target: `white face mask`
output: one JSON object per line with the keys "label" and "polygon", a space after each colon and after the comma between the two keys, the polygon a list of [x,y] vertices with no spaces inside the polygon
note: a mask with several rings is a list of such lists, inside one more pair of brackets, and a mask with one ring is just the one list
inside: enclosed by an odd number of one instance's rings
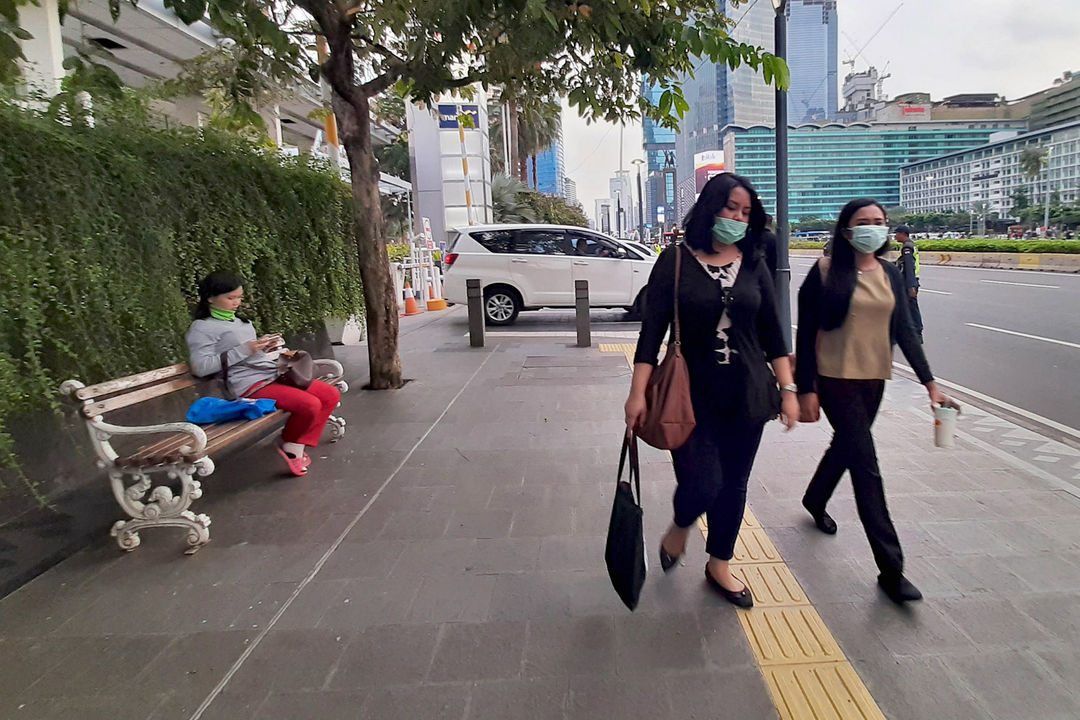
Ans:
{"label": "white face mask", "polygon": [[865,253],[875,253],[888,239],[888,228],[883,225],[862,225],[848,228],[849,232],[849,242],[855,250]]}

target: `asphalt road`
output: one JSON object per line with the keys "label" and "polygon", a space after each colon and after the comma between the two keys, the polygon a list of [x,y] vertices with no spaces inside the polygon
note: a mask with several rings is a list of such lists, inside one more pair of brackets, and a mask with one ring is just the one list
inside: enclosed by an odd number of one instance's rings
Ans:
{"label": "asphalt road", "polygon": [[[1080,275],[1026,271],[1005,271],[923,266],[920,300],[924,322],[925,348],[934,373],[938,377],[1080,431]],[[571,342],[575,332],[573,311],[545,310],[537,312],[523,312],[513,326],[489,329],[490,335],[511,338],[527,333],[548,336],[552,342]],[[639,325],[628,321],[622,310],[592,311],[594,342],[635,342]],[[792,257],[792,304],[814,258]],[[467,331],[464,315],[461,320],[463,333]],[[793,307],[794,323],[798,315]],[[897,360],[904,362],[898,350]]]}
{"label": "asphalt road", "polygon": [[[922,266],[920,302],[924,324],[925,351],[936,376],[1076,429],[1080,429],[1080,275],[1031,271],[1006,271],[930,266]],[[793,299],[814,258],[791,257]]]}

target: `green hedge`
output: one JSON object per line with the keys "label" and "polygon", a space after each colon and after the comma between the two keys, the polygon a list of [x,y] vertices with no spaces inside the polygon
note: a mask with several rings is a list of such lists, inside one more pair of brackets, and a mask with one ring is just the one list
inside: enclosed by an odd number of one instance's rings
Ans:
{"label": "green hedge", "polygon": [[[1080,253],[1080,241],[1071,240],[1029,240],[977,239],[927,240],[916,240],[919,251],[946,252],[991,252],[1014,253],[1058,253],[1075,254]],[[825,243],[808,241],[791,241],[790,249],[822,249]],[[899,249],[895,244],[892,249]]]}
{"label": "green hedge", "polygon": [[[349,190],[336,177],[272,153],[262,153],[236,138],[191,130],[167,131],[138,126],[72,128],[10,107],[0,106],[0,302],[5,310],[0,325],[0,432],[17,414],[55,406],[59,382],[74,377],[90,383],[183,360],[187,356],[183,338],[198,279],[215,268],[232,269],[244,277],[249,313],[261,331],[300,331],[314,327],[327,316],[346,316],[363,308],[352,238]],[[11,465],[10,445],[0,433],[0,464]]]}

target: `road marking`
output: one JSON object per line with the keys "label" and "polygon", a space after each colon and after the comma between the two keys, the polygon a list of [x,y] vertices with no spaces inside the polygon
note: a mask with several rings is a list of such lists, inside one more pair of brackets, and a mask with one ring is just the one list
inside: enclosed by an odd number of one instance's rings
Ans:
{"label": "road marking", "polygon": [[[966,394],[979,400],[1012,413],[1047,426],[1076,439],[1080,441],[1080,431],[1048,418],[1026,410],[956,383],[939,378],[934,378],[937,384]],[[908,366],[894,361],[893,366],[910,374],[914,373],[913,369]],[[1030,432],[1019,427],[1016,432]],[[1032,433],[1037,439],[1043,436]]]}
{"label": "road marking", "polygon": [[943,295],[951,295],[954,293],[943,291],[941,291],[924,288],[920,288],[919,293],[927,293]]}
{"label": "road marking", "polygon": [[1073,348],[1080,349],[1080,344],[1073,343],[1061,340],[1050,338],[1004,329],[973,323],[964,323],[967,325],[973,327],[1001,333],[1016,336],[1057,344]]}
{"label": "road marking", "polygon": [[981,279],[980,282],[984,283],[1028,287],[1054,289],[1060,289],[1060,286],[1029,283],[1016,282]]}

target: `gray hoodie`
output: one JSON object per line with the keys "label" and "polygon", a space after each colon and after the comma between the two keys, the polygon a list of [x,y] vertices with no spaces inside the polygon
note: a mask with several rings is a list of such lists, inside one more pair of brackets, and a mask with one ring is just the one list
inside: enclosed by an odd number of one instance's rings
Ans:
{"label": "gray hoodie", "polygon": [[262,352],[252,353],[246,343],[257,338],[253,324],[237,319],[228,321],[211,318],[193,320],[185,338],[189,348],[191,373],[200,377],[210,376],[221,372],[221,353],[227,351],[228,379],[230,388],[235,396],[240,397],[255,384],[275,379],[278,373],[276,360]]}

